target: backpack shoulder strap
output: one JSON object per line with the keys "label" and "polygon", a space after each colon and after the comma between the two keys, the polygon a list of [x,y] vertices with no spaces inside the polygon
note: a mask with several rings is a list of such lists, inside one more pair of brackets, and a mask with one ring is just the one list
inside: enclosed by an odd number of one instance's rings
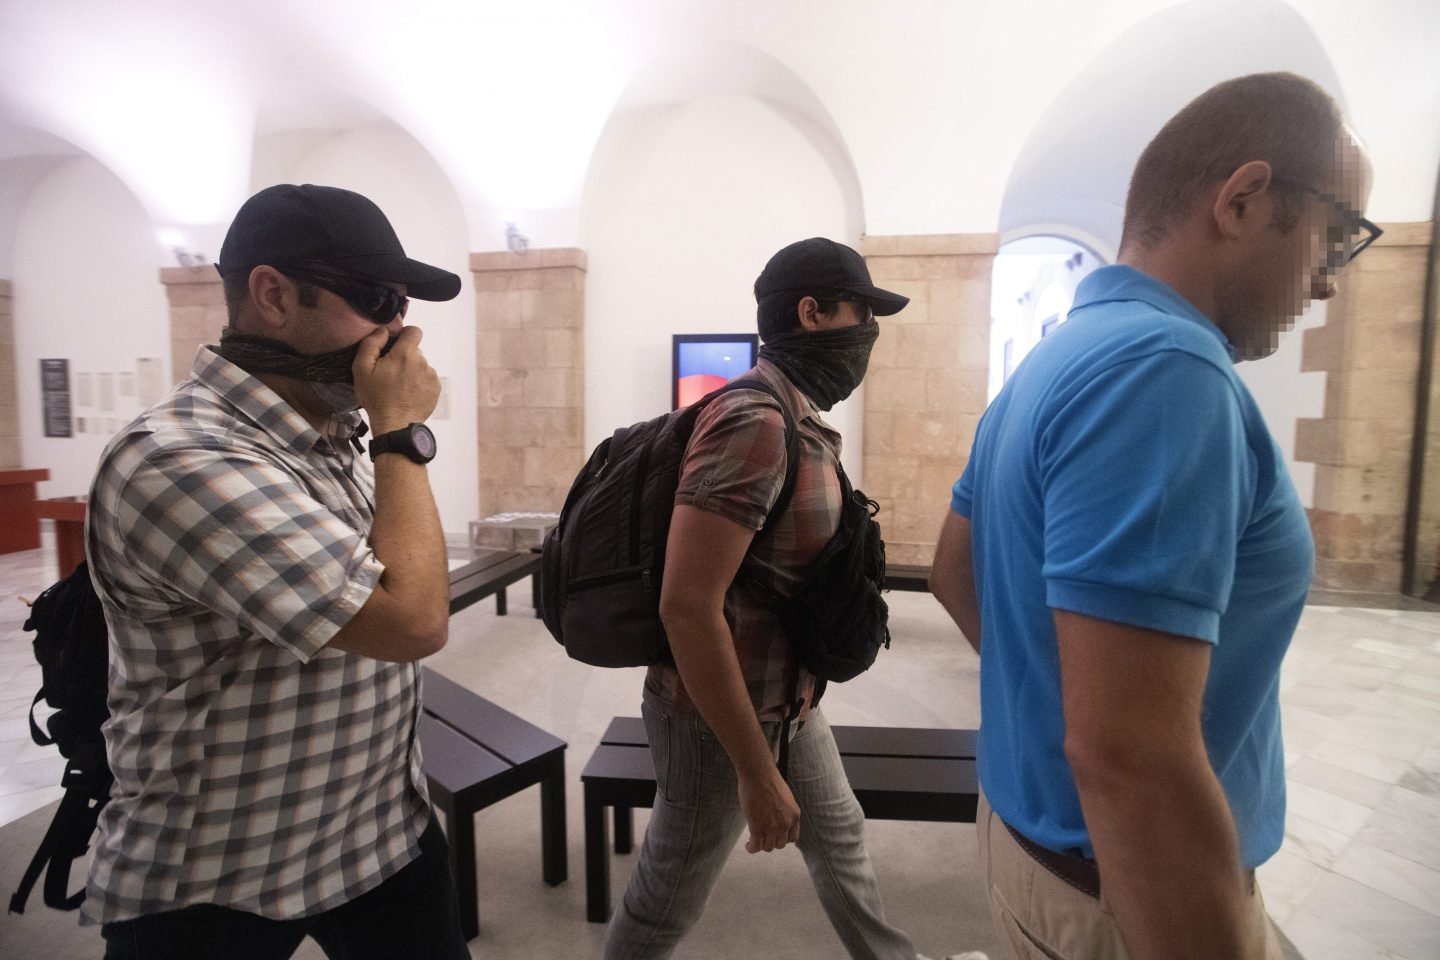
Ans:
{"label": "backpack shoulder strap", "polygon": [[765,525],[754,535],[757,541],[765,537],[774,527],[773,521],[783,514],[793,496],[798,470],[799,448],[799,435],[798,426],[786,403],[768,383],[755,378],[743,378],[731,382],[719,388],[697,402],[696,409],[701,408],[725,393],[737,390],[753,390],[766,394],[776,401],[784,420],[786,443],[786,470],[781,489],[767,515]]}

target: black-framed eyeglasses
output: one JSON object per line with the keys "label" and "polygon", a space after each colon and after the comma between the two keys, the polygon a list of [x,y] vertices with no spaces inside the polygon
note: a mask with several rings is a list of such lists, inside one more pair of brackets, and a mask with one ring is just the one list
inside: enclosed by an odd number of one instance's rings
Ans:
{"label": "black-framed eyeglasses", "polygon": [[388,325],[398,316],[403,318],[408,310],[409,298],[388,285],[299,268],[276,266],[277,270],[293,279],[307,281],[340,297],[359,312],[378,325]]}
{"label": "black-framed eyeglasses", "polygon": [[1272,182],[1288,186],[1316,196],[1340,215],[1341,222],[1338,226],[1330,225],[1326,232],[1327,266],[1336,268],[1347,265],[1383,234],[1383,230],[1374,223],[1336,198],[1310,185],[1285,178],[1273,177]]}

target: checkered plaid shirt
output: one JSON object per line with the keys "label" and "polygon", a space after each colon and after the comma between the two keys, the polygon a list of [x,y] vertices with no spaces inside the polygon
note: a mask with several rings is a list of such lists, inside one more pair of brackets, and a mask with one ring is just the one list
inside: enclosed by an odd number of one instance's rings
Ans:
{"label": "checkered plaid shirt", "polygon": [[[800,666],[774,613],[744,582],[751,576],[784,597],[802,585],[813,563],[838,528],[841,512],[841,489],[836,471],[841,447],[841,436],[822,420],[815,405],[773,365],[764,359],[742,377],[763,380],[778,392],[794,415],[799,433],[799,462],[792,500],[769,535],[751,548],[741,565],[741,575],[726,593],[724,613],[733,635],[740,666],[753,705],[761,721],[782,720],[787,712],[789,685],[794,679],[808,715],[816,679]],[[783,415],[769,396],[753,391],[734,391],[714,400],[700,415],[685,455],[675,501],[718,514],[758,532],[784,484],[786,448]],[[667,666],[653,666],[647,674],[646,687],[680,710],[696,711],[675,668]]]}
{"label": "checkered plaid shirt", "polygon": [[364,604],[384,571],[366,540],[373,520],[373,471],[348,443],[359,417],[333,417],[323,437],[274,392],[207,348],[200,348],[190,376],[107,445],[90,494],[86,548],[110,629],[110,719],[104,731],[115,784],[99,825],[84,907],[86,920],[109,922],[196,904],[215,904],[278,919],[324,912],[373,888],[413,859],[430,814],[414,727],[420,697],[417,665],[382,662],[326,646]]}

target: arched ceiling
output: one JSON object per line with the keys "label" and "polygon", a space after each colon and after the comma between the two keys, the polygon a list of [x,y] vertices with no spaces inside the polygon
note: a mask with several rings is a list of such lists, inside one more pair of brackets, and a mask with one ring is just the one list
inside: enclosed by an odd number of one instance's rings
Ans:
{"label": "arched ceiling", "polygon": [[1030,134],[1018,156],[1002,204],[999,226],[1003,241],[1033,233],[1069,233],[1112,260],[1118,246],[1129,176],[1141,151],[1166,120],[1197,95],[1221,80],[1256,72],[1288,70],[1314,80],[1345,106],[1335,69],[1313,30],[1292,7],[1277,0],[1193,0],[1163,11],[1133,26],[1100,51],[1050,105]]}

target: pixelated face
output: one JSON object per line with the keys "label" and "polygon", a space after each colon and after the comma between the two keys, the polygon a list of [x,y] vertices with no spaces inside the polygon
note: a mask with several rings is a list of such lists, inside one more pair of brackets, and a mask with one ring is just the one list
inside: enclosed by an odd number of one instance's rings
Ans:
{"label": "pixelated face", "polygon": [[[1327,300],[1335,295],[1338,279],[1353,256],[1371,240],[1374,227],[1363,215],[1371,184],[1371,166],[1362,149],[1347,132],[1339,141],[1324,176],[1318,184],[1305,184],[1277,178],[1272,185],[1277,192],[1289,191],[1288,204],[1300,212],[1292,228],[1280,215],[1274,219],[1265,245],[1251,263],[1250,305],[1244,308],[1251,318],[1238,338],[1232,337],[1239,359],[1258,359],[1278,350],[1280,334],[1289,329],[1314,300]],[[1277,214],[1285,207],[1277,201]]]}

